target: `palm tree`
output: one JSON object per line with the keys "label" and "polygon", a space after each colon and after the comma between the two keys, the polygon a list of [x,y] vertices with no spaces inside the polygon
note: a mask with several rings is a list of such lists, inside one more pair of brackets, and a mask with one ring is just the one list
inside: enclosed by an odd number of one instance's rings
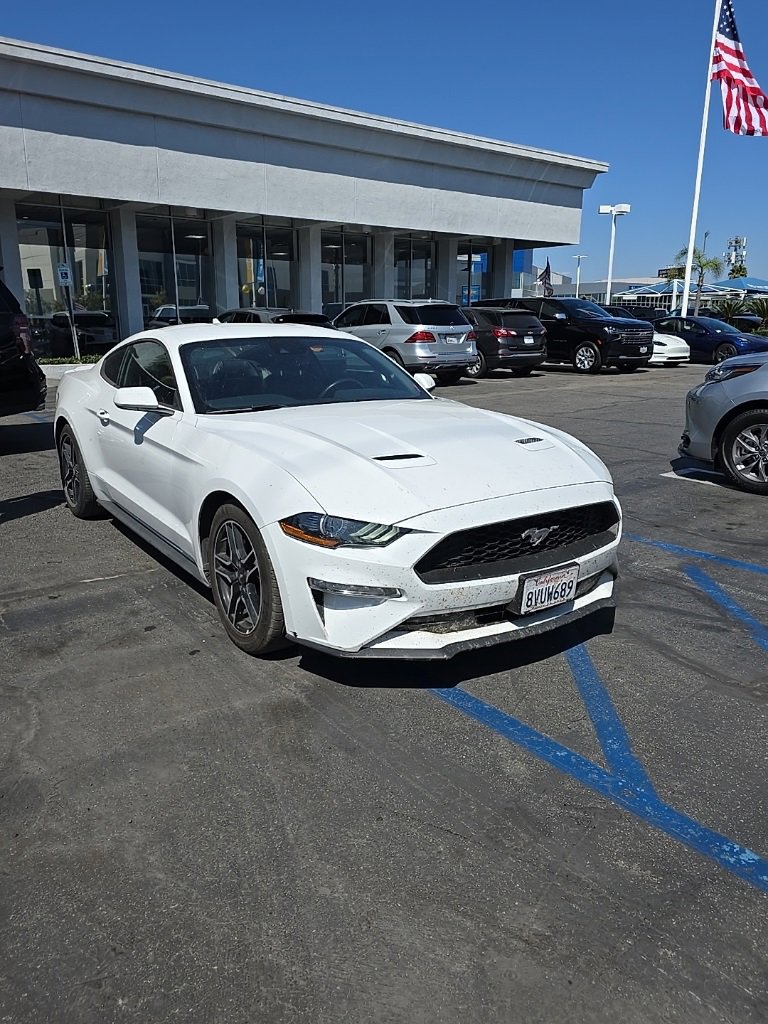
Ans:
{"label": "palm tree", "polygon": [[714,300],[713,305],[724,321],[728,323],[732,323],[734,318],[743,313],[750,312],[750,305],[742,298],[729,298]]}
{"label": "palm tree", "polygon": [[750,303],[751,311],[762,317],[762,322],[761,329],[765,329],[766,322],[768,322],[768,298],[761,297],[752,299]]}
{"label": "palm tree", "polygon": [[[716,257],[706,257],[704,250],[694,247],[692,269],[697,275],[697,283],[693,315],[698,315],[701,299],[701,294],[706,274],[711,274],[717,278],[721,277],[723,270],[723,261]],[[688,251],[686,247],[677,253],[674,261],[676,265],[684,265],[687,260]],[[683,315],[687,315],[687,310],[683,310]]]}

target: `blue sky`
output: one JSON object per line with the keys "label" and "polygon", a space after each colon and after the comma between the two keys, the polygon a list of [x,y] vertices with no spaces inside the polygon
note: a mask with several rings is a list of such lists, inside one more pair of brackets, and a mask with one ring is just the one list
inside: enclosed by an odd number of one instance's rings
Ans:
{"label": "blue sky", "polygon": [[[585,196],[580,246],[548,250],[553,269],[573,274],[576,251],[589,255],[582,268],[583,280],[606,276],[610,219],[596,214],[599,203],[630,202],[633,212],[619,221],[614,275],[652,276],[687,243],[699,130],[715,0],[647,0],[642,4],[602,0],[513,3],[490,0],[481,5],[451,0],[429,4],[392,0],[384,6],[339,0],[318,4],[303,0],[267,5],[218,0],[215,5],[135,0],[128,6],[82,0],[75,5],[41,0],[6,5],[0,28],[3,35],[375,113],[604,160],[611,168]],[[723,131],[719,90],[713,93],[698,234],[709,231],[707,254],[721,255],[728,236],[747,234],[749,273],[768,278],[768,205],[766,198],[768,139],[739,138]],[[768,5],[762,0],[734,0],[737,24],[753,72],[768,92]]]}

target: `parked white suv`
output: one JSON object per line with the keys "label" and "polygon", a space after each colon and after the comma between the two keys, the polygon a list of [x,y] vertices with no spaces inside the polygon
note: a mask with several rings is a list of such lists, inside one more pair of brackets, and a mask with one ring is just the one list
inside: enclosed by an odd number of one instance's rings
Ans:
{"label": "parked white suv", "polygon": [[348,307],[334,320],[334,327],[356,336],[376,346],[413,373],[425,371],[434,374],[440,384],[453,384],[459,381],[467,368],[475,363],[477,358],[474,328],[457,305],[437,300],[367,300]]}

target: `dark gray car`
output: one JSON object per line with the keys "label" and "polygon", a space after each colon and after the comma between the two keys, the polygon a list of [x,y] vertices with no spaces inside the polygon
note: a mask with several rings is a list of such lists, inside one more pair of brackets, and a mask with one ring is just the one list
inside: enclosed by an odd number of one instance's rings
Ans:
{"label": "dark gray car", "polygon": [[738,487],[753,493],[768,495],[768,353],[756,353],[725,360],[709,370],[703,382],[688,393],[686,400],[686,422],[679,449],[679,454],[714,463],[719,466]]}

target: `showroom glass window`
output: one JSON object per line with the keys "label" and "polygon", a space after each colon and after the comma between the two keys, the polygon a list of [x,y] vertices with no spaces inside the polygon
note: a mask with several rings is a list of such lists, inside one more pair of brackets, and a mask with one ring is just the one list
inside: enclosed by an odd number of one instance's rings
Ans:
{"label": "showroom glass window", "polygon": [[373,263],[373,248],[371,236],[366,233],[339,231],[322,231],[321,236],[321,262],[323,306],[337,304],[344,305],[372,297]]}
{"label": "showroom glass window", "polygon": [[240,306],[292,309],[298,307],[298,273],[295,232],[291,227],[249,221],[238,223],[236,228],[237,244]]}
{"label": "showroom glass window", "polygon": [[435,244],[430,236],[406,235],[397,235],[394,240],[395,286],[395,297],[403,299],[433,298],[435,254]]}
{"label": "showroom glass window", "polygon": [[490,245],[480,240],[469,239],[459,243],[457,257],[457,285],[456,302],[461,305],[466,305],[470,294],[472,302],[491,297],[492,275],[492,250]]}
{"label": "showroom glass window", "polygon": [[212,266],[209,225],[205,220],[180,218],[170,213],[166,215],[137,215],[136,220],[139,273],[144,318],[146,323],[160,307],[178,307],[180,319],[204,319],[207,313],[215,315],[213,296]]}
{"label": "showroom glass window", "polygon": [[[25,292],[19,299],[23,299],[34,327],[39,329],[43,349],[54,314],[73,313],[77,322],[77,313],[101,313],[98,323],[100,338],[118,340],[119,336],[114,289],[113,263],[107,213],[99,209],[77,209],[64,205],[38,205],[16,204],[18,242]],[[68,277],[71,283],[67,287],[60,282]]]}

